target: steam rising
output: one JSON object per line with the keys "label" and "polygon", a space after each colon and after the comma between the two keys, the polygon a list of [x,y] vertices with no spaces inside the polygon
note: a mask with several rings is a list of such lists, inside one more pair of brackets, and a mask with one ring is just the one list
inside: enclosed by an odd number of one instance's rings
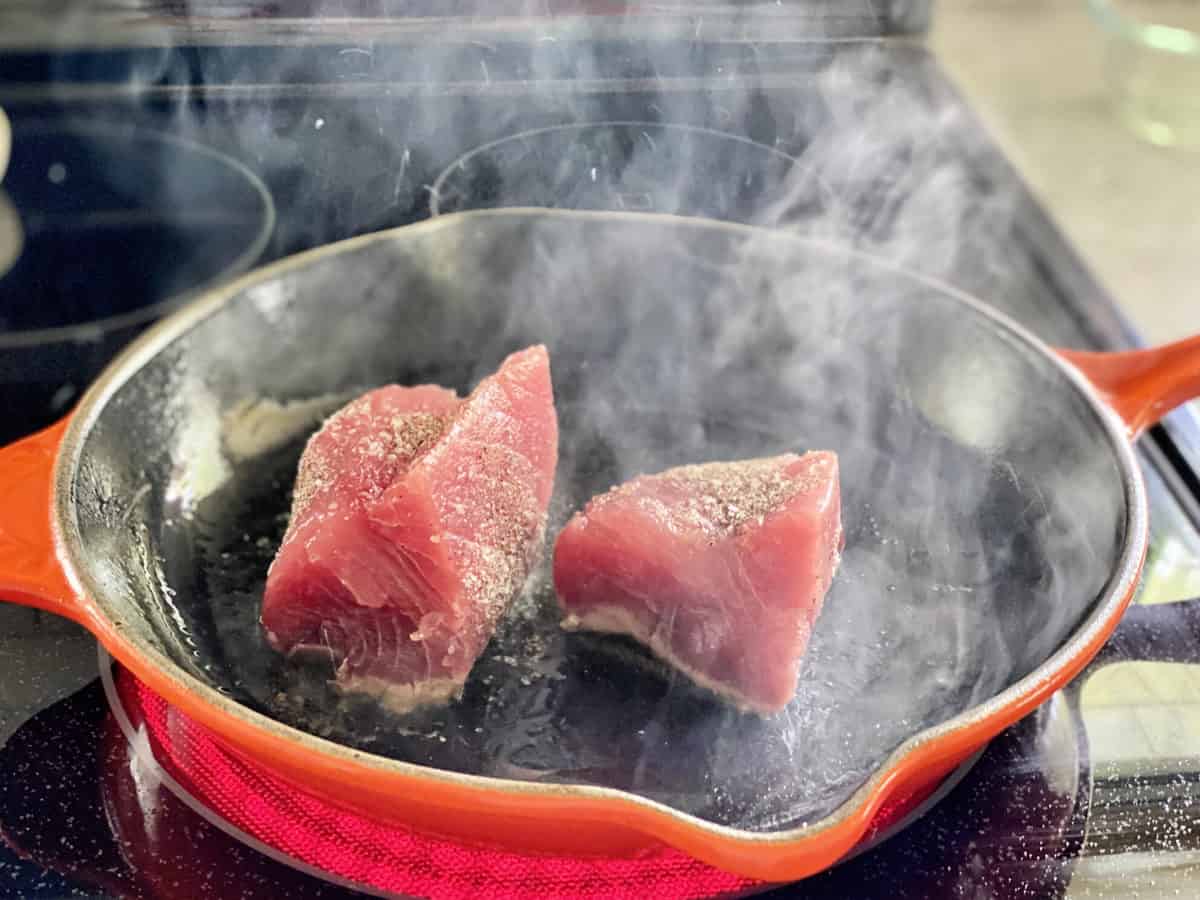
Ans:
{"label": "steam rising", "polygon": [[[1043,662],[1080,620],[1103,587],[1121,537],[1123,511],[1112,460],[1089,413],[1048,366],[926,284],[868,262],[854,250],[953,281],[982,284],[1008,261],[987,249],[1010,228],[1015,203],[989,180],[988,164],[961,147],[961,111],[930,91],[910,50],[869,43],[715,47],[673,42],[590,46],[562,30],[530,47],[474,46],[384,54],[382,47],[349,48],[336,89],[297,87],[304,61],[282,54],[268,87],[172,100],[170,129],[234,153],[265,175],[280,210],[277,253],[423,217],[431,198],[457,209],[562,202],[621,209],[640,196],[655,210],[734,219],[804,236],[806,243],[641,223],[622,228],[575,219],[461,227],[346,254],[253,290],[199,328],[126,391],[168,408],[167,416],[138,419],[131,438],[102,428],[92,450],[119,471],[135,443],[168,448],[199,405],[211,405],[206,427],[218,430],[232,408],[261,399],[284,406],[392,380],[434,380],[465,391],[516,345],[550,343],[564,439],[552,527],[597,492],[636,474],[683,463],[828,447],[841,455],[847,544],[839,576],[818,624],[795,702],[767,721],[725,711],[670,674],[641,674],[645,659],[618,642],[568,638],[558,633],[543,568],[479,665],[461,705],[401,722],[327,695],[319,674],[286,668],[261,643],[255,611],[300,443],[229,463],[230,479],[190,516],[161,523],[163,544],[195,546],[196,559],[163,552],[166,575],[196,642],[166,651],[195,658],[220,688],[281,719],[375,752],[482,775],[621,786],[720,823],[767,831],[815,820],[838,806],[904,738],[981,702]],[[151,591],[162,579],[131,562],[126,579]],[[90,471],[97,503],[122,478]],[[150,67],[135,77],[155,85],[165,74]],[[121,528],[99,514],[87,529]]]}

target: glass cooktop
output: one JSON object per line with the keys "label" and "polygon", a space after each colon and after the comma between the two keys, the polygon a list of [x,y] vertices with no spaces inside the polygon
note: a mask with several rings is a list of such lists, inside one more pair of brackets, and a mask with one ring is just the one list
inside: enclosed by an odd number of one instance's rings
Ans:
{"label": "glass cooktop", "polygon": [[[1137,341],[1117,307],[1083,267],[924,49],[911,41],[750,41],[733,32],[660,33],[654,40],[560,28],[540,36],[515,26],[453,42],[435,28],[307,35],[260,27],[234,42],[229,28],[187,45],[21,47],[0,55],[0,103],[13,123],[14,161],[0,187],[0,260],[7,232],[10,262],[0,274],[0,375],[12,437],[54,420],[122,343],[191,292],[244,268],[334,240],[462,209],[514,205],[664,211],[756,223],[857,246],[955,284],[1004,310],[1054,345],[1117,348]],[[826,875],[773,892],[778,897],[1112,897],[1131,878],[1155,883],[1160,893],[1191,895],[1200,876],[1200,707],[1199,616],[1169,602],[1200,596],[1200,466],[1177,436],[1196,434],[1191,415],[1181,412],[1142,441],[1140,453],[1152,500],[1153,542],[1139,612],[1088,675],[999,739],[951,794],[908,831]],[[113,732],[91,639],[74,626],[41,613],[0,606],[0,897],[89,897],[353,895],[244,847],[183,805]]]}

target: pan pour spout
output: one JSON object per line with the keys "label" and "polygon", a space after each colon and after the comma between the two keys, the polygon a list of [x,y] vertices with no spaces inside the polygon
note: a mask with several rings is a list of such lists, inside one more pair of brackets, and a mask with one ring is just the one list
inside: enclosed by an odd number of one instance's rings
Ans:
{"label": "pan pour spout", "polygon": [[1105,401],[1125,423],[1131,439],[1135,438],[1176,407],[1200,396],[1200,334],[1164,346],[1116,353],[1060,351],[1060,355],[1084,374]]}

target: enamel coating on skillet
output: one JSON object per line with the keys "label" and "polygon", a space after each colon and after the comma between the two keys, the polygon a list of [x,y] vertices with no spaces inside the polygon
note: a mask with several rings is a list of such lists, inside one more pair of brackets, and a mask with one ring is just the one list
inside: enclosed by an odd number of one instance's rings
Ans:
{"label": "enamel coating on skillet", "polygon": [[[805,827],[771,833],[755,833],[716,825],[620,791],[595,787],[547,785],[455,774],[371,756],[284,726],[238,704],[176,666],[125,623],[111,621],[92,599],[98,589],[81,574],[71,488],[84,438],[114,391],[173,338],[213,313],[238,292],[321,257],[392,237],[399,232],[367,236],[280,262],[214,292],[162,323],[129,349],[92,388],[70,420],[6,450],[0,460],[5,506],[0,534],[0,584],[6,597],[70,617],[90,629],[115,657],[164,698],[224,738],[236,750],[265,763],[300,786],[369,815],[406,822],[439,834],[527,849],[543,848],[593,854],[629,853],[655,842],[666,842],[712,864],[755,878],[783,881],[803,877],[836,863],[867,834],[879,809],[900,795],[927,792],[993,736],[1031,711],[1078,673],[1100,648],[1134,594],[1146,550],[1148,528],[1144,487],[1128,437],[1162,412],[1164,404],[1179,402],[1200,390],[1196,341],[1112,359],[1074,354],[1074,362],[1096,373],[1099,392],[1083,375],[1029,335],[970,298],[959,297],[979,315],[1002,325],[1032,348],[1040,349],[1096,408],[1120,470],[1127,516],[1124,545],[1107,591],[1075,633],[1042,666],[990,700],[908,739],[834,814]],[[497,216],[622,218],[641,223],[656,221],[650,216],[505,210],[446,217],[400,230],[444,228]],[[736,229],[740,227],[706,222],[705,229]],[[1125,419],[1105,405],[1100,391]],[[1133,367],[1138,378],[1121,378]]]}

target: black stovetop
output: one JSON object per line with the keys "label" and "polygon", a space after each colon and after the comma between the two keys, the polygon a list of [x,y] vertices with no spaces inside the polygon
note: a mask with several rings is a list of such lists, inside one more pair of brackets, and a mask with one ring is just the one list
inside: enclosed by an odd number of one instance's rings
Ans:
{"label": "black stovetop", "polygon": [[[0,102],[14,122],[14,166],[1,186],[23,221],[24,249],[0,286],[0,369],[14,434],[53,420],[110,354],[174,298],[243,267],[337,239],[466,207],[523,204],[660,210],[757,222],[854,244],[955,284],[995,304],[1055,344],[1107,348],[1137,341],[1116,306],[1088,274],[922,47],[913,44],[614,39],[573,44],[570,35],[539,42],[512,35],[487,41],[307,42],[300,52],[281,41],[175,49],[26,51],[0,56]],[[127,750],[112,738],[92,640],[71,625],[29,610],[0,610],[0,897],[348,895],[239,846],[147,777],[135,778]],[[778,897],[1058,897],[1099,858],[1150,867],[1167,885],[1193,846],[1200,813],[1191,799],[1200,771],[1200,731],[1175,736],[1174,755],[1119,759],[1112,732],[1090,725],[1087,695],[1078,684],[993,744],[965,780],[927,817],[880,848]],[[1196,464],[1173,437],[1197,427],[1181,412],[1141,443],[1155,529],[1144,602],[1180,599],[1171,571],[1200,559]],[[129,314],[119,322],[4,344],[20,328],[49,328],[117,313]],[[1188,656],[1151,639],[1112,651],[1109,661]],[[121,831],[112,804],[134,805],[160,827]],[[1152,708],[1168,705],[1151,690],[1130,702]]]}
{"label": "black stovetop", "polygon": [[[212,897],[352,897],[360,894],[313,879],[245,847],[204,820],[146,773],[107,714],[103,691],[96,682],[30,719],[0,750],[0,808],[24,810],[23,818],[5,817],[0,828],[9,850],[0,850],[0,873],[19,897],[100,896],[141,897],[197,896],[179,885],[213,885]],[[795,898],[916,898],[1060,896],[1081,843],[1091,789],[1077,712],[1061,697],[1000,738],[950,796],[911,828],[878,849],[798,887],[779,889],[768,896]]]}

